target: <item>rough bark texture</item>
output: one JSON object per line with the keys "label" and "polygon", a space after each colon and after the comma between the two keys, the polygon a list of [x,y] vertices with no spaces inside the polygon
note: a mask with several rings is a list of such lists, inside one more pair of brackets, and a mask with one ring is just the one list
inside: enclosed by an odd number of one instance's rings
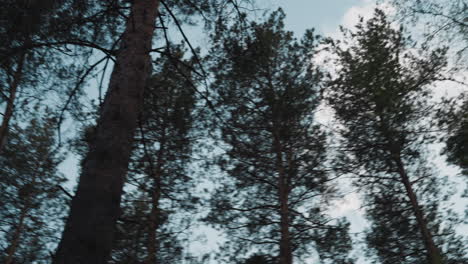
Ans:
{"label": "rough bark texture", "polygon": [[0,153],[5,145],[9,127],[9,123],[13,114],[15,101],[18,87],[22,76],[24,61],[27,53],[23,52],[18,62],[17,68],[14,74],[13,80],[9,88],[9,96],[7,99],[7,103],[5,111],[3,115],[2,123],[0,127]]}
{"label": "rough bark texture", "polygon": [[121,49],[116,59],[116,63],[110,79],[109,87],[102,110],[94,140],[84,161],[76,195],[72,201],[71,210],[60,243],[53,261],[54,264],[102,264],[106,263],[110,255],[115,225],[120,213],[120,204],[124,179],[127,172],[132,143],[138,117],[142,103],[142,97],[145,85],[150,69],[150,51],[159,2],[156,0],[137,0],[133,3],[130,17],[127,22],[126,29],[123,36]]}
{"label": "rough bark texture", "polygon": [[422,211],[419,205],[416,194],[415,194],[405,169],[402,161],[400,157],[396,157],[396,161],[398,169],[402,182],[404,185],[408,196],[410,200],[411,206],[414,213],[426,248],[428,260],[428,264],[443,264],[443,258],[439,250],[435,244],[431,233],[428,227]]}

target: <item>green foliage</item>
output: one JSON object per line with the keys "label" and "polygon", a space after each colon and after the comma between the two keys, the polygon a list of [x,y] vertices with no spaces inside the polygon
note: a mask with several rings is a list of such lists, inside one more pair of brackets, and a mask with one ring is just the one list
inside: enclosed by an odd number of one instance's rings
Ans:
{"label": "green foliage", "polygon": [[405,22],[413,22],[418,28],[422,28],[426,38],[433,45],[448,45],[457,56],[452,58],[460,59],[460,66],[465,68],[468,57],[468,20],[466,15],[468,12],[468,2],[465,0],[427,0],[423,1],[419,0],[391,0],[390,2],[396,9],[398,18],[400,18]]}
{"label": "green foliage", "polygon": [[[304,256],[311,252],[314,242],[318,243],[326,237],[327,229],[346,230],[346,226],[336,225],[325,212],[324,202],[334,194],[333,187],[327,184],[331,177],[327,172],[327,166],[325,145],[326,135],[313,121],[313,115],[319,101],[322,74],[312,63],[312,55],[318,39],[310,29],[299,42],[292,33],[284,30],[284,13],[280,10],[275,12],[263,23],[252,22],[248,26],[240,21],[229,28],[219,28],[210,57],[214,78],[212,87],[216,94],[217,103],[215,107],[219,110],[222,121],[220,129],[222,144],[226,149],[218,164],[228,177],[224,177],[211,201],[212,210],[205,220],[225,230],[229,241],[221,254],[233,261],[253,250],[260,250],[277,254],[281,237],[281,225],[280,200],[285,198],[288,209],[287,224],[291,237],[290,245],[294,255]],[[347,252],[337,251],[322,255],[330,259],[339,258]],[[334,243],[349,243],[346,236],[340,236],[338,232]],[[286,198],[280,193],[286,189]]]}
{"label": "green foliage", "polygon": [[188,69],[181,62],[188,66],[191,62],[183,59],[183,52],[181,47],[175,47],[175,58],[163,57],[157,60],[153,76],[149,79],[144,99],[144,109],[140,116],[139,125],[135,140],[135,145],[127,181],[127,189],[131,191],[124,195],[122,207],[123,214],[118,229],[116,243],[113,253],[113,263],[137,263],[146,259],[148,255],[148,247],[151,225],[151,215],[154,208],[158,210],[156,222],[157,263],[181,263],[184,257],[182,244],[186,230],[193,222],[190,216],[198,199],[195,195],[191,194],[194,182],[190,174],[189,166],[195,134],[194,127],[196,123],[193,117],[195,105],[195,94],[193,88],[187,83],[193,80]]}
{"label": "green foliage", "polygon": [[450,100],[443,105],[444,109],[440,112],[438,117],[440,121],[440,125],[448,130],[448,136],[442,139],[447,143],[443,153],[447,155],[447,161],[455,165],[459,166],[462,170],[463,175],[468,175],[468,148],[467,150],[468,142],[468,99],[462,97],[461,105],[451,100]]}
{"label": "green foliage", "polygon": [[5,147],[4,152],[0,159],[0,211],[0,262],[5,263],[11,253],[13,257],[13,263],[48,263],[51,251],[57,242],[64,214],[64,209],[66,198],[58,186],[65,182],[64,176],[58,172],[57,166],[63,159],[62,154],[55,149],[56,145],[54,137],[56,123],[53,118],[46,116],[42,117],[37,114],[24,125],[15,124],[12,129],[9,142]]}
{"label": "green foliage", "polygon": [[259,254],[254,254],[248,258],[238,263],[241,264],[275,264],[276,262],[275,258],[271,256],[267,255]]}
{"label": "green foliage", "polygon": [[[90,66],[96,58],[90,58],[99,54],[98,49],[110,56],[115,39],[109,39],[109,35],[118,36],[122,27],[116,26],[121,24],[122,18],[118,13],[118,9],[123,7],[117,7],[116,1],[51,0],[39,1],[18,0],[20,1],[2,0],[0,4],[3,8],[0,12],[0,37],[3,41],[0,45],[0,107],[8,102],[14,105],[14,118],[27,118],[32,115],[34,103],[42,103],[46,100],[49,107],[56,103],[53,99],[59,98],[63,100],[57,103],[66,110],[73,110],[80,113],[82,105],[78,99],[83,93],[80,89],[86,84],[94,69]],[[15,83],[20,87],[12,89]]]}
{"label": "green foliage", "polygon": [[[148,256],[148,241],[150,232],[149,217],[151,210],[151,198],[140,191],[134,191],[125,196],[121,207],[122,213],[121,217],[117,225],[117,230],[113,248],[112,258],[109,263],[116,264],[139,263],[143,263]],[[159,227],[156,235],[157,263],[183,263],[184,249],[182,235],[177,232],[184,232],[187,227],[187,223],[181,226],[175,226],[173,220],[175,220],[168,215],[176,213],[175,206],[172,211],[163,211],[158,219]]]}
{"label": "green foliage", "polygon": [[[431,131],[434,121],[434,106],[430,104],[431,93],[429,88],[431,84],[438,80],[441,72],[446,65],[445,58],[445,50],[428,51],[427,47],[422,47],[417,54],[410,51],[410,47],[414,47],[413,42],[404,36],[403,29],[395,29],[381,10],[376,10],[373,18],[366,21],[361,20],[354,31],[346,31],[344,43],[332,41],[330,46],[333,54],[337,56],[336,64],[339,68],[335,78],[329,83],[327,94],[328,101],[335,111],[336,117],[342,126],[341,133],[345,151],[341,156],[343,171],[355,176],[355,184],[365,192],[365,209],[372,226],[367,231],[368,256],[373,258],[376,254],[375,263],[427,263],[425,243],[421,233],[422,224],[416,220],[415,206],[420,208],[436,243],[448,263],[463,263],[467,261],[463,248],[459,248],[457,253],[446,249],[463,241],[456,235],[454,225],[460,221],[440,206],[448,197],[443,191],[448,182],[437,174],[427,163],[427,148],[435,139]],[[410,201],[411,192],[415,193],[418,201]]]}

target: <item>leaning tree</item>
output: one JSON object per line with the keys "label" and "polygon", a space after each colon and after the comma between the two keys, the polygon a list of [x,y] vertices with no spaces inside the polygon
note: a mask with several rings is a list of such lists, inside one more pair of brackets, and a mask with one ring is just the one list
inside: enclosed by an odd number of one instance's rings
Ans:
{"label": "leaning tree", "polygon": [[[230,14],[230,7],[233,6],[238,9],[237,1],[220,0],[214,1],[179,1],[139,0],[137,1],[111,1],[112,5],[120,8],[113,9],[126,24],[120,24],[121,34],[105,34],[100,36],[105,39],[111,38],[118,44],[114,51],[114,66],[107,91],[99,113],[96,130],[89,146],[89,150],[84,159],[76,193],[71,204],[71,208],[60,243],[54,258],[54,263],[104,263],[108,260],[111,251],[115,225],[120,213],[120,205],[124,181],[130,158],[138,117],[142,109],[144,89],[151,71],[151,59],[150,52],[168,52],[167,49],[152,49],[152,43],[157,29],[156,37],[166,38],[169,25],[168,20],[174,21],[170,25],[179,29],[186,18],[190,23],[192,18],[198,14],[208,20],[207,14],[221,15]],[[104,5],[108,2],[98,1]],[[84,1],[85,9],[88,2]]]}

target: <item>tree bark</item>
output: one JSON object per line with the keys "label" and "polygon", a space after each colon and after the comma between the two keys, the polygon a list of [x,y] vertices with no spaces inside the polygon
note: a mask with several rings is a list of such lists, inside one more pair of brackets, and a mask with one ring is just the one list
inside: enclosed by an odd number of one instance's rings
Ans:
{"label": "tree bark", "polygon": [[280,249],[280,264],[292,264],[292,256],[291,241],[289,227],[289,216],[288,199],[288,195],[287,186],[281,181],[285,178],[280,176],[280,184],[279,188],[280,202],[280,223],[281,227],[280,228],[281,232]]}
{"label": "tree bark", "polygon": [[157,179],[156,183],[157,185],[153,191],[152,200],[152,206],[149,218],[150,221],[149,226],[148,238],[147,251],[148,254],[146,259],[145,264],[154,264],[158,262],[156,257],[157,251],[157,230],[159,227],[159,218],[160,211],[159,206],[159,202],[161,194],[159,175],[156,175]]}
{"label": "tree bark", "polygon": [[144,151],[147,158],[150,170],[151,178],[155,181],[152,190],[152,205],[150,214],[149,218],[150,222],[149,224],[150,228],[148,236],[147,247],[147,257],[144,264],[153,264],[158,263],[156,255],[158,250],[157,245],[157,230],[160,225],[159,218],[160,220],[160,202],[162,190],[161,191],[162,186],[161,177],[164,164],[163,158],[165,154],[166,146],[166,131],[168,115],[168,110],[169,106],[166,106],[163,126],[159,149],[156,162],[156,169],[153,165],[153,161],[147,148],[144,130],[142,125],[140,123],[140,127]]}
{"label": "tree bark", "polygon": [[10,121],[14,111],[14,107],[17,91],[22,75],[24,63],[26,55],[26,52],[23,52],[18,62],[18,65],[13,77],[13,80],[9,88],[9,97],[5,99],[7,99],[7,103],[5,111],[3,115],[2,123],[0,127],[0,153],[1,153],[6,143],[9,126]]}
{"label": "tree bark", "polygon": [[443,264],[443,258],[439,250],[435,244],[431,233],[429,229],[423,213],[421,209],[415,193],[413,189],[410,181],[405,169],[402,161],[400,157],[397,157],[395,160],[397,164],[399,174],[401,178],[402,182],[406,189],[407,195],[410,200],[411,206],[420,230],[425,246],[427,253],[428,264]]}
{"label": "tree bark", "polygon": [[289,193],[289,182],[284,168],[283,161],[283,156],[280,143],[277,135],[274,135],[274,147],[276,154],[276,164],[278,172],[279,177],[278,188],[278,192],[280,208],[280,231],[281,235],[280,242],[280,247],[279,264],[291,264],[293,263],[290,233],[289,228],[289,207],[288,203]]}
{"label": "tree bark", "polygon": [[127,172],[134,134],[142,104],[143,92],[150,69],[150,51],[159,4],[159,0],[135,0],[132,5],[131,12],[122,39],[122,43],[110,80],[109,87],[98,123],[96,135],[84,162],[76,194],[72,200],[71,209],[62,237],[53,261],[54,264],[105,264],[109,258],[113,242],[115,225],[120,213],[120,204],[124,179]]}

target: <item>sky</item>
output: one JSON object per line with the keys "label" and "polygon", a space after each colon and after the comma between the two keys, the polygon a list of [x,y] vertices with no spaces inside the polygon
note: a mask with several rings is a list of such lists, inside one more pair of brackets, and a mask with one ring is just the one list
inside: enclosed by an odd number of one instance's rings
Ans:
{"label": "sky", "polygon": [[[266,10],[272,11],[281,6],[286,15],[285,24],[286,29],[294,32],[296,37],[300,38],[306,29],[314,28],[316,32],[324,36],[331,37],[339,37],[339,25],[349,28],[353,27],[358,21],[359,17],[369,18],[373,13],[376,6],[375,1],[371,0],[265,0],[260,2],[260,7],[266,9],[255,12],[259,19]],[[360,197],[356,192],[351,192],[345,196],[343,200],[336,201],[330,214],[334,217],[341,217],[345,216],[351,223],[351,233],[359,233],[367,226],[361,206]],[[201,243],[192,243],[191,248],[191,252],[208,252],[211,250],[216,250],[223,239],[218,232],[207,226],[198,228],[193,237],[199,236],[204,237]],[[357,264],[363,264],[367,263],[358,252],[359,248],[355,253],[358,258]],[[312,258],[306,262],[309,263],[319,264],[316,259]],[[202,39],[197,39],[199,45],[203,45],[206,41]],[[329,118],[321,116],[319,119],[325,121]]]}
{"label": "sky", "polygon": [[[357,24],[359,17],[370,18],[372,15],[376,6],[376,1],[372,0],[265,0],[260,2],[260,6],[271,11],[276,10],[279,6],[283,9],[286,15],[285,22],[286,29],[294,32],[296,37],[300,38],[306,29],[315,28],[316,32],[327,37],[340,38],[339,25],[348,28],[352,28]],[[330,214],[335,217],[340,217],[345,216],[351,223],[351,233],[358,233],[362,231],[367,227],[367,223],[364,217],[364,211],[361,207],[360,196],[355,192],[351,192],[345,196],[343,200],[336,201]],[[222,241],[217,232],[208,227],[203,227],[198,230],[197,234],[205,236],[205,243],[196,243],[192,245],[192,252],[206,252],[217,248],[216,244]],[[444,158],[439,156],[435,162],[442,172],[443,175],[452,175],[451,178],[455,180],[457,185],[464,186],[464,184],[459,177],[452,177],[458,173],[457,168],[445,166]],[[364,264],[370,262],[365,261],[364,257],[359,249],[355,249],[354,255],[358,259],[357,264]],[[447,92],[458,93],[457,89],[448,89],[453,87],[449,87],[445,84],[446,88],[438,90],[440,95]],[[466,202],[455,202],[457,211],[462,212],[466,206]],[[391,13],[393,10],[389,4],[379,6]],[[327,116],[319,116],[318,119],[326,122],[330,118]],[[312,258],[307,263],[321,264]],[[256,11],[258,17],[260,18],[264,11]],[[434,153],[440,153],[440,146],[434,150]],[[467,231],[465,227],[462,232]],[[201,39],[201,43],[205,43]]]}
{"label": "sky", "polygon": [[[306,29],[315,28],[317,32],[326,36],[337,36],[339,32],[338,26],[352,27],[357,21],[359,16],[369,17],[372,13],[375,6],[374,0],[257,0],[260,7],[256,14],[259,18],[266,11],[273,11],[280,7],[283,9],[286,14],[285,25],[287,29],[293,31],[299,39]],[[78,166],[78,162],[75,157],[70,156],[61,166],[61,170],[65,173],[70,180],[67,185],[68,189],[72,189],[76,182],[79,173]],[[187,36],[195,47],[206,47],[207,41],[199,28],[189,27],[185,27]],[[87,89],[88,98],[92,99],[97,97],[97,89],[93,81]],[[65,135],[74,131],[76,127],[73,123],[63,125],[62,130]],[[174,33],[171,40],[180,41],[181,37]]]}
{"label": "sky", "polygon": [[299,35],[303,33],[307,29],[313,27],[320,33],[328,35],[335,33],[337,30],[339,25],[344,25],[346,26],[353,25],[359,14],[371,13],[374,5],[373,1],[367,0],[271,0],[271,6],[280,6],[286,12],[286,27]]}
{"label": "sky", "polygon": [[[259,18],[263,13],[265,9],[272,11],[280,7],[283,9],[286,15],[285,24],[286,28],[294,32],[299,39],[306,29],[315,28],[316,32],[325,36],[335,37],[339,37],[339,26],[341,25],[347,28],[352,28],[357,22],[360,16],[367,18],[371,16],[376,5],[374,0],[258,0],[261,10],[255,12]],[[351,222],[351,232],[357,232],[361,231],[366,227],[366,223],[363,217],[363,212],[360,208],[360,199],[358,194],[354,193],[347,194],[344,200],[338,201],[335,205],[335,209],[330,213],[334,216],[346,216]],[[191,247],[191,251],[200,253],[209,251],[217,248],[217,243],[222,241],[217,232],[210,228],[206,227],[201,227],[194,233],[194,237],[199,236],[205,237],[205,243],[194,243]],[[71,155],[61,166],[61,171],[66,174],[70,181],[67,187],[71,190],[75,184],[79,172],[77,159]],[[186,33],[194,46],[206,47],[207,39],[203,38],[200,29],[187,27]],[[457,173],[455,168],[448,168],[448,173],[453,174]],[[90,97],[96,93],[91,85],[90,90]],[[66,129],[73,130],[75,126],[71,125]],[[361,259],[358,264],[367,263]],[[311,260],[310,263],[318,263]],[[173,39],[181,38],[176,36]]]}

